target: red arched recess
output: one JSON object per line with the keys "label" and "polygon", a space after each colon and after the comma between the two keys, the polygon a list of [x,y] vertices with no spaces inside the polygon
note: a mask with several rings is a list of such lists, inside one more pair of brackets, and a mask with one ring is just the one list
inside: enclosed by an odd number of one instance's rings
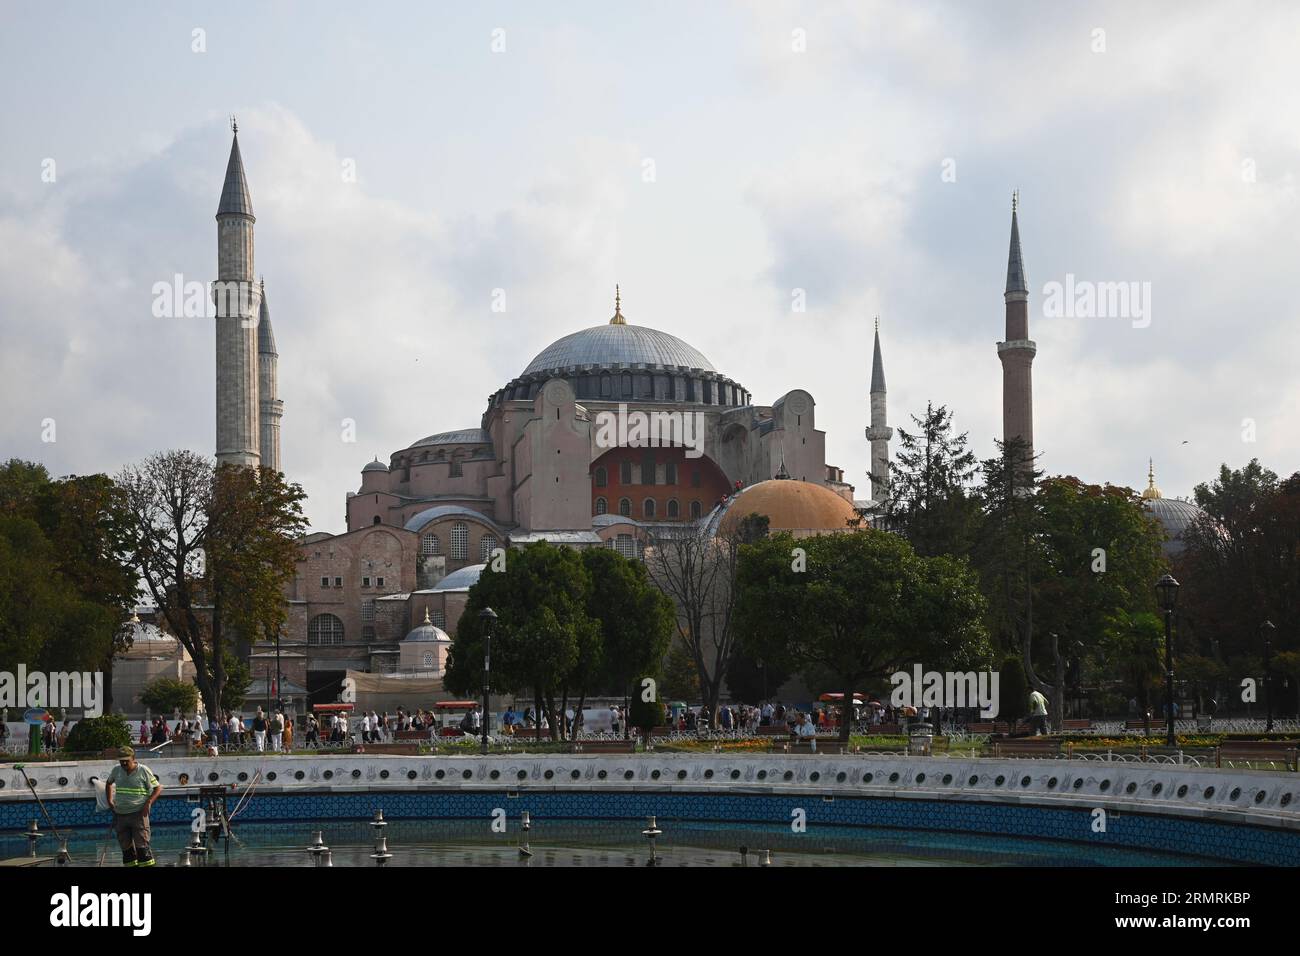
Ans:
{"label": "red arched recess", "polygon": [[[619,500],[626,498],[631,502],[631,517],[637,520],[691,520],[691,502],[698,501],[701,515],[707,515],[717,502],[733,490],[721,469],[707,457],[687,458],[685,449],[669,447],[649,448],[620,447],[608,450],[591,464],[592,515],[597,514],[596,499],[605,498],[607,514],[619,514]],[[655,470],[654,483],[646,483],[643,472],[652,461]],[[644,513],[646,499],[654,501],[654,516],[647,519]],[[676,500],[678,507],[676,517],[669,518],[669,500]],[[602,467],[606,482],[601,486],[598,479]],[[676,480],[669,482],[674,468]]]}

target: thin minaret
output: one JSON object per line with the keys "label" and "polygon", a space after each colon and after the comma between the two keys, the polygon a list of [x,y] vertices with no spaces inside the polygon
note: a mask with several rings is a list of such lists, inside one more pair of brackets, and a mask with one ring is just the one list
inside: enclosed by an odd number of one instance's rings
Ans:
{"label": "thin minaret", "polygon": [[217,215],[218,233],[218,278],[213,290],[216,307],[216,453],[217,462],[257,467],[260,463],[257,334],[257,324],[260,311],[260,291],[254,279],[254,216],[237,137],[237,126],[232,118],[233,140]]}
{"label": "thin minaret", "polygon": [[263,281],[259,286],[260,298],[260,308],[258,326],[258,389],[260,409],[259,449],[261,466],[278,472],[282,471],[280,451],[280,420],[283,414],[283,401],[278,398],[278,355]]}
{"label": "thin minaret", "polygon": [[1036,344],[1029,339],[1028,320],[1028,288],[1023,261],[1018,224],[1018,193],[1013,193],[1011,233],[1006,287],[1004,295],[1005,309],[1005,340],[996,344],[1003,369],[1003,442],[1016,438],[1023,439],[1030,461],[1034,452],[1032,393],[1032,363],[1036,353]]}
{"label": "thin minaret", "polygon": [[870,478],[872,486],[872,498],[879,505],[884,503],[888,497],[889,444],[894,429],[887,425],[887,394],[879,334],[879,320],[877,316],[875,324],[875,332],[870,389],[870,425],[866,430],[866,436],[870,442],[871,456]]}

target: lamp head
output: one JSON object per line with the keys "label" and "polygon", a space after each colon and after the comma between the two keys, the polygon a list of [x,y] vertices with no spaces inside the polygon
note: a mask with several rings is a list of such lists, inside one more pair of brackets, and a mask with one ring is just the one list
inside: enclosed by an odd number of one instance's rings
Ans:
{"label": "lamp head", "polygon": [[1156,585],[1158,601],[1161,610],[1168,613],[1174,610],[1180,585],[1170,574],[1166,573],[1159,580]]}

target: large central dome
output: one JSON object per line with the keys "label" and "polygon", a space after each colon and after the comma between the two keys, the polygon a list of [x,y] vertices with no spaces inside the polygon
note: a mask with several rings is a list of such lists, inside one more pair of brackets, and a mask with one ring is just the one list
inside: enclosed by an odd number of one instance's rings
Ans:
{"label": "large central dome", "polygon": [[524,376],[572,366],[590,365],[612,367],[626,367],[636,364],[683,367],[705,371],[717,371],[707,358],[691,345],[668,333],[638,325],[624,324],[603,324],[567,335],[554,342],[536,356],[523,372]]}
{"label": "large central dome", "polygon": [[739,407],[748,405],[752,397],[737,382],[718,372],[711,362],[698,350],[670,333],[626,322],[616,290],[614,317],[608,323],[584,329],[559,338],[538,354],[517,377],[490,397],[489,409],[508,401],[534,401],[541,388],[552,379],[565,379],[580,402],[606,401],[611,402],[635,401]]}

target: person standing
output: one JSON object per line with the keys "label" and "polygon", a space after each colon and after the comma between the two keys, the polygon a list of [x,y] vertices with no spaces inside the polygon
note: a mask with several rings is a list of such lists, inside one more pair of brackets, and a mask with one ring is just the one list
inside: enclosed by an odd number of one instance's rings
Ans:
{"label": "person standing", "polygon": [[1047,700],[1040,692],[1035,689],[1029,695],[1030,721],[1035,732],[1035,736],[1048,734],[1047,715]]}
{"label": "person standing", "polygon": [[269,722],[269,728],[271,740],[271,748],[273,752],[281,752],[283,742],[284,720],[283,714],[277,710],[273,714]]}
{"label": "person standing", "polygon": [[281,714],[283,722],[283,749],[286,753],[292,749],[293,737],[293,719],[288,716]]}
{"label": "person standing", "polygon": [[256,712],[253,722],[253,730],[255,743],[255,747],[258,752],[264,752],[265,748],[268,725],[266,718],[262,709],[259,707]]}
{"label": "person standing", "polygon": [[105,795],[109,809],[114,814],[113,829],[123,853],[123,866],[154,866],[155,862],[150,849],[150,809],[162,792],[161,784],[149,768],[137,762],[133,748],[123,747],[118,752],[118,766],[111,771],[106,782]]}

